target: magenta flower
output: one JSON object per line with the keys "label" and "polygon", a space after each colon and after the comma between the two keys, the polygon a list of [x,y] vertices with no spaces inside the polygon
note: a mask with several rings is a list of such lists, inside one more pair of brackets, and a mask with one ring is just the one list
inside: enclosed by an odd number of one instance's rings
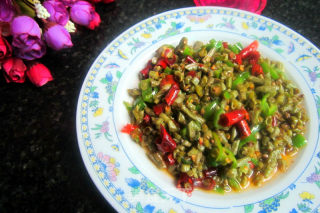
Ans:
{"label": "magenta flower", "polygon": [[63,26],[65,26],[67,23],[69,19],[69,14],[66,8],[63,3],[58,1],[52,0],[48,0],[44,2],[43,5],[47,10],[49,12],[50,16],[48,19],[49,21],[54,22]]}
{"label": "magenta flower", "polygon": [[39,39],[33,43],[29,46],[21,48],[14,47],[14,54],[20,58],[27,60],[32,60],[40,58],[46,53],[46,46],[44,41],[40,39]]}
{"label": "magenta flower", "polygon": [[259,14],[261,14],[261,13],[265,7],[267,2],[267,0],[194,0],[194,2],[196,5],[197,6],[218,6],[227,7],[245,10]]}
{"label": "magenta flower", "polygon": [[70,7],[76,2],[79,0],[58,0],[65,5],[65,6]]}
{"label": "magenta flower", "polygon": [[28,16],[18,16],[13,19],[11,26],[11,33],[13,36],[13,46],[20,47],[25,47],[30,45],[34,42],[41,38],[41,31],[39,26],[35,20]]}
{"label": "magenta flower", "polygon": [[11,33],[13,37],[12,44],[15,50],[15,54],[22,59],[31,60],[42,57],[45,53],[46,49],[45,43],[41,39],[41,31],[39,26],[35,20],[27,16],[19,16],[14,18],[11,25]]}
{"label": "magenta flower", "polygon": [[55,25],[51,27],[44,33],[44,37],[48,46],[55,50],[60,50],[66,48],[72,47],[73,45],[71,41],[71,37],[69,33],[63,26],[59,25]]}
{"label": "magenta flower", "polygon": [[93,29],[98,26],[99,26],[100,22],[101,22],[99,14],[97,13],[92,5],[86,1],[78,1],[74,4],[73,4],[70,10],[70,14],[71,18],[75,23],[88,27],[89,29]]}
{"label": "magenta flower", "polygon": [[11,0],[2,0],[0,6],[0,22],[11,22],[15,14],[15,10],[13,4]]}

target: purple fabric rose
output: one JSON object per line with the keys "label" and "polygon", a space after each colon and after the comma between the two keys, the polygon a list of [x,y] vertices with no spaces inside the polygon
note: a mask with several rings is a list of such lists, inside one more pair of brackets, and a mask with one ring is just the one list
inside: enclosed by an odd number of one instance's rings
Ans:
{"label": "purple fabric rose", "polygon": [[64,26],[66,25],[69,19],[69,14],[64,4],[58,1],[52,0],[48,0],[44,2],[43,5],[47,10],[49,12],[50,16],[48,19],[48,20]]}
{"label": "purple fabric rose", "polygon": [[41,31],[39,26],[35,20],[27,16],[19,16],[15,18],[14,18],[11,25],[11,33],[13,37],[12,45],[19,48],[25,48],[31,45],[35,42],[41,39]]}
{"label": "purple fabric rose", "polygon": [[12,1],[10,0],[2,0],[0,6],[0,22],[11,22],[14,16],[15,12]]}
{"label": "purple fabric rose", "polygon": [[79,0],[60,0],[60,2],[61,2],[66,6],[71,7],[74,3],[78,1]]}
{"label": "purple fabric rose", "polygon": [[46,52],[46,46],[44,41],[40,39],[36,41],[31,45],[23,48],[18,48],[14,47],[14,54],[20,58],[27,60],[33,60],[39,58],[41,58]]}
{"label": "purple fabric rose", "polygon": [[88,27],[89,29],[93,29],[99,25],[101,21],[100,18],[99,14],[97,13],[96,12],[94,8],[89,2],[85,1],[78,1],[71,7],[70,12],[71,19],[76,23],[80,25],[82,25]]}
{"label": "purple fabric rose", "polygon": [[66,48],[72,47],[73,45],[71,41],[71,37],[69,33],[63,26],[59,25],[55,25],[51,27],[44,33],[44,37],[46,41],[48,46],[55,50],[58,50]]}
{"label": "purple fabric rose", "polygon": [[13,19],[11,26],[11,33],[13,37],[12,45],[15,50],[15,54],[19,57],[28,60],[32,60],[37,58],[41,58],[45,53],[46,49],[45,43],[41,39],[41,31],[39,26],[35,20],[27,16],[20,16]]}

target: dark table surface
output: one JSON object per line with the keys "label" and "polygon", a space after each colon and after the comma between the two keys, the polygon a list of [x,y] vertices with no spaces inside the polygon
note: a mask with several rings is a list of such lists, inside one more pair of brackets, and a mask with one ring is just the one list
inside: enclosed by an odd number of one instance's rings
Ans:
{"label": "dark table surface", "polygon": [[[193,0],[117,0],[113,3],[108,5],[100,4],[96,8],[102,19],[100,27],[93,31],[82,28],[73,36],[74,47],[60,52],[49,51],[41,61],[51,69],[55,80],[40,88],[36,88],[29,81],[23,84],[5,83],[3,76],[0,79],[0,212],[53,212],[114,212],[112,208],[99,192],[91,180],[82,161],[78,147],[76,135],[75,121],[77,100],[82,83],[90,66],[104,47],[123,31],[138,22],[153,15],[169,10],[185,7],[194,6]],[[317,46],[320,47],[320,19],[319,15],[320,1],[308,0],[269,0],[262,14],[287,26],[304,36]]]}

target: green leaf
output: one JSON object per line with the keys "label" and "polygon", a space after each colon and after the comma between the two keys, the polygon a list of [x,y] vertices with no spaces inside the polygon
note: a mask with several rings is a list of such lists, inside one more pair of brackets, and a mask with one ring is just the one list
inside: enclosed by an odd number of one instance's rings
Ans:
{"label": "green leaf", "polygon": [[279,36],[278,35],[274,35],[272,38],[273,41],[279,40]]}
{"label": "green leaf", "polygon": [[184,29],[184,32],[190,32],[191,31],[191,27],[188,27]]}
{"label": "green leaf", "polygon": [[284,50],[279,48],[277,48],[273,50],[277,51],[276,52],[280,54],[283,53]]}
{"label": "green leaf", "polygon": [[176,26],[176,22],[171,22],[171,25],[175,30]]}
{"label": "green leaf", "polygon": [[280,199],[284,199],[288,197],[289,195],[289,191],[286,192],[288,193],[283,194],[282,192],[278,197]]}
{"label": "green leaf", "polygon": [[95,101],[91,101],[89,104],[89,107],[97,107],[98,105],[98,101],[97,100],[93,100]]}
{"label": "green leaf", "polygon": [[100,81],[101,83],[105,84],[109,83],[108,82],[106,78],[102,78]]}
{"label": "green leaf", "polygon": [[139,194],[140,190],[140,188],[133,188],[131,191],[132,195],[134,196],[138,194]]}
{"label": "green leaf", "polygon": [[131,173],[135,174],[139,174],[140,173],[138,169],[134,166],[128,169]]}
{"label": "green leaf", "polygon": [[154,32],[156,30],[152,27],[147,27],[147,30],[150,32]]}
{"label": "green leaf", "polygon": [[249,205],[245,205],[244,208],[245,213],[249,213],[253,211],[254,207],[254,205],[252,204],[247,204]]}
{"label": "green leaf", "polygon": [[151,181],[147,181],[147,185],[149,189],[150,188],[156,189],[156,187]]}
{"label": "green leaf", "polygon": [[116,76],[119,80],[120,78],[122,75],[123,74],[119,71],[116,72]]}
{"label": "green leaf", "polygon": [[143,213],[143,208],[140,202],[138,202],[136,206],[136,210],[140,213]]}
{"label": "green leaf", "polygon": [[97,88],[97,86],[94,86],[90,87],[90,92],[94,92]]}

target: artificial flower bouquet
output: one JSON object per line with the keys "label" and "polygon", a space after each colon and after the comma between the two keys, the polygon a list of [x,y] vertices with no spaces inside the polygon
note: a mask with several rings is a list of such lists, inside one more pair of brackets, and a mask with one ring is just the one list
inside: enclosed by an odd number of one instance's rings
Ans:
{"label": "artificial flower bouquet", "polygon": [[27,77],[35,86],[42,86],[53,79],[50,70],[44,65],[36,60],[45,55],[47,47],[57,51],[65,48],[69,48],[73,46],[70,34],[76,32],[76,26],[81,25],[93,30],[100,24],[100,16],[95,10],[94,5],[99,2],[110,3],[115,0],[47,0],[43,1],[35,0],[0,0],[0,68],[3,72],[6,82],[10,82],[23,83]]}

